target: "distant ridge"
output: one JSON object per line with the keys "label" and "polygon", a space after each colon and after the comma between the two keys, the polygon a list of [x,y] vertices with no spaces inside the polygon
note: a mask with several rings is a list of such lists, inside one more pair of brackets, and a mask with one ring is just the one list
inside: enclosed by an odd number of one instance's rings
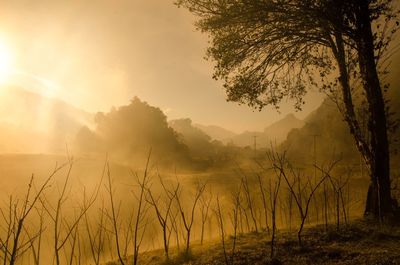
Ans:
{"label": "distant ridge", "polygon": [[207,126],[199,124],[195,124],[195,126],[203,131],[207,134],[213,139],[218,140],[224,143],[232,143],[238,146],[244,147],[247,146],[253,146],[254,142],[254,137],[257,137],[258,147],[264,147],[268,146],[271,142],[278,144],[282,143],[286,138],[289,132],[293,129],[300,128],[304,126],[305,122],[299,119],[293,114],[288,114],[283,118],[272,124],[268,126],[262,131],[246,131],[240,134],[236,134],[230,131],[218,126]]}
{"label": "distant ridge", "polygon": [[194,124],[194,126],[198,128],[204,132],[208,135],[214,140],[217,140],[222,142],[225,143],[230,139],[236,136],[237,134],[222,127],[213,125],[208,125]]}
{"label": "distant ridge", "polygon": [[280,143],[284,141],[291,130],[303,127],[306,123],[302,120],[298,119],[293,113],[287,115],[282,119],[272,124],[264,129],[264,134],[270,141]]}

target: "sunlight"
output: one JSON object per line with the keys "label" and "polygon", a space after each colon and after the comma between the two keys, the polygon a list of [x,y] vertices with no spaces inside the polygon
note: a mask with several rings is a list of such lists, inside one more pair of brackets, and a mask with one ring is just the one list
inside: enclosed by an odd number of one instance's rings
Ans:
{"label": "sunlight", "polygon": [[6,81],[11,71],[12,65],[12,61],[13,57],[11,52],[10,50],[5,43],[1,39],[0,41],[0,83],[2,83]]}

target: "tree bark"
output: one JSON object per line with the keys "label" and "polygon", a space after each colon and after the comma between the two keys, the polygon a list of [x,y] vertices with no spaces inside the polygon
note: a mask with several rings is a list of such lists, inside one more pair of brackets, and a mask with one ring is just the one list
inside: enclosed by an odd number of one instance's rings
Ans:
{"label": "tree bark", "polygon": [[333,52],[339,67],[340,75],[339,81],[342,87],[342,96],[345,109],[344,114],[345,119],[355,140],[357,148],[362,155],[367,166],[370,177],[370,183],[368,191],[364,215],[373,219],[382,221],[388,217],[392,217],[394,213],[393,202],[391,196],[390,183],[389,148],[387,132],[387,123],[385,109],[385,104],[380,84],[375,62],[373,40],[369,13],[368,4],[364,2],[364,8],[360,8],[359,15],[359,38],[357,44],[357,48],[359,56],[359,62],[363,83],[363,88],[366,94],[368,105],[369,115],[369,121],[368,130],[370,134],[370,142],[367,142],[366,138],[361,131],[355,112],[346,64],[346,59],[343,39],[341,33],[336,33],[334,42],[332,39]]}
{"label": "tree bark", "polygon": [[385,108],[385,104],[375,61],[373,33],[372,34],[368,1],[364,0],[360,4],[360,8],[358,14],[358,28],[359,32],[357,45],[359,57],[359,64],[363,81],[363,85],[368,103],[369,113],[369,122],[368,127],[370,134],[370,147],[372,155],[370,165],[370,176],[371,180],[368,192],[365,210],[365,215],[381,221],[393,217],[394,213],[393,201],[391,196],[390,179],[390,167],[389,163],[390,159],[388,138],[387,131],[387,122]]}

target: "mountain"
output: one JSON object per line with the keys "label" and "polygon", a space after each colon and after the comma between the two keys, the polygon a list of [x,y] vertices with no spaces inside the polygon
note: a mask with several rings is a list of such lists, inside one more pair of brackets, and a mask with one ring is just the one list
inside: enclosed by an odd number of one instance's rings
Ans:
{"label": "mountain", "polygon": [[[321,163],[329,161],[333,159],[333,155],[340,156],[347,161],[351,161],[355,165],[360,163],[360,155],[356,147],[355,142],[351,134],[347,124],[344,120],[336,105],[330,99],[326,99],[319,108],[313,112],[305,119],[306,123],[302,128],[292,130],[288,135],[286,140],[281,144],[280,148],[287,151],[289,156],[297,161],[301,161],[307,164],[313,163],[314,157],[314,144],[315,146],[316,156],[317,162]],[[391,158],[393,164],[400,159],[398,151],[399,147],[398,136],[398,131],[389,131],[389,139],[391,146],[392,157]],[[394,111],[398,104],[400,95],[392,94],[390,105]],[[389,120],[400,120],[400,113],[394,113]]]}
{"label": "mountain", "polygon": [[179,135],[182,139],[184,144],[188,147],[192,157],[208,157],[212,156],[214,150],[213,146],[211,142],[211,137],[202,130],[195,126],[193,126],[191,119],[185,118],[187,119],[177,119],[169,121],[169,126],[175,130]]}
{"label": "mountain", "polygon": [[300,128],[304,126],[305,122],[299,119],[293,114],[289,114],[282,119],[272,124],[264,129],[264,133],[265,137],[269,138],[269,141],[280,143],[284,141],[286,138],[289,132],[293,129]]}
{"label": "mountain", "polygon": [[81,127],[85,125],[90,126],[93,122],[93,115],[75,107],[59,99],[47,97],[25,89],[20,87],[10,86],[4,86],[0,88],[0,152],[21,152],[25,153],[34,152],[52,152],[65,151],[65,146],[72,141]]}
{"label": "mountain", "polygon": [[305,122],[297,118],[296,118],[294,114],[288,114],[282,119],[276,122],[265,128],[263,132],[251,131],[246,131],[233,137],[229,139],[233,144],[240,146],[253,146],[255,141],[254,137],[256,137],[256,145],[259,147],[268,147],[271,143],[275,144],[279,144],[283,142],[286,138],[289,132],[293,129],[300,128],[304,126]]}
{"label": "mountain", "polygon": [[359,159],[354,142],[350,134],[347,125],[343,120],[343,118],[337,109],[337,106],[329,99],[325,99],[318,109],[308,115],[305,120],[305,125],[301,128],[293,130],[289,133],[286,140],[281,144],[281,148],[287,150],[289,155],[293,157],[296,161],[301,160],[305,163],[313,163],[314,157],[314,143],[318,162],[326,161],[332,158],[334,154],[342,154],[344,157],[349,158],[354,157],[356,160]]}
{"label": "mountain", "polygon": [[217,126],[213,125],[209,125],[193,124],[193,126],[198,128],[204,132],[208,135],[214,140],[216,140],[220,141],[224,143],[227,143],[228,140],[236,136],[237,134],[224,128]]}

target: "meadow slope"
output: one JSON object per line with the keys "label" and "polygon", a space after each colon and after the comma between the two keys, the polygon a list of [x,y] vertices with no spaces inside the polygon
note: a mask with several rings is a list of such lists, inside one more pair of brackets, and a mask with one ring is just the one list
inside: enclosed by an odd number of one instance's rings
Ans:
{"label": "meadow slope", "polygon": [[[358,220],[337,230],[335,226],[329,226],[326,231],[324,226],[308,227],[304,233],[304,247],[299,247],[295,231],[280,231],[277,238],[275,259],[270,259],[270,236],[267,232],[238,235],[233,264],[241,265],[252,264],[299,264],[358,264],[385,265],[400,264],[400,227],[382,226],[371,224]],[[216,240],[203,245],[194,244],[190,255],[177,254],[177,249],[174,249],[175,255],[169,262],[165,261],[162,250],[151,251],[142,253],[139,260],[139,264],[167,264],[171,265],[186,264],[196,265],[205,264],[221,265],[226,264],[221,243]],[[232,238],[228,238],[227,253],[229,259],[231,256],[231,248]],[[117,262],[110,262],[106,265],[117,265]]]}

